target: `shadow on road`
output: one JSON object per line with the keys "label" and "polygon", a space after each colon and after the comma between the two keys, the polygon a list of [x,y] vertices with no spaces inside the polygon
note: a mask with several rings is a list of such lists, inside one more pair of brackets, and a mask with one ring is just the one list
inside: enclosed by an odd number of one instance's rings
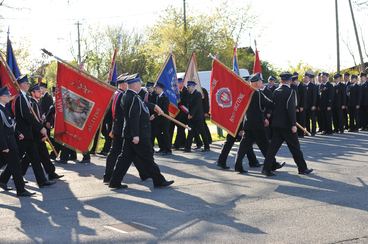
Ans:
{"label": "shadow on road", "polygon": [[[80,215],[90,218],[100,218],[99,214],[93,211],[86,209],[84,203],[78,200],[71,191],[67,183],[63,181],[59,181],[57,189],[44,189],[43,202],[34,198],[20,198],[20,207],[9,206],[0,204],[0,208],[4,208],[14,211],[16,217],[20,222],[20,227],[18,231],[29,237],[34,243],[50,243],[54,242],[73,243],[79,242],[79,234],[92,236],[97,234],[94,229],[81,224],[79,220]],[[63,198],[61,199],[48,199],[48,195],[47,190],[57,190],[62,192]]]}
{"label": "shadow on road", "polygon": [[[224,226],[235,229],[243,233],[266,234],[258,228],[242,223],[234,216],[232,211],[235,207],[237,202],[247,196],[241,195],[236,198],[223,203],[213,204],[207,202],[200,198],[180,191],[174,188],[167,189],[158,189],[151,192],[139,191],[132,189],[125,192],[130,196],[138,198],[149,199],[155,203],[150,204],[137,201],[116,198],[109,196],[87,201],[85,203],[94,207],[122,222],[154,236],[160,240],[164,240],[168,238],[175,239],[175,235],[196,224],[199,224],[204,221],[211,224]],[[204,230],[207,235],[211,235],[211,231],[216,231],[216,228]],[[198,233],[198,237],[202,234]]]}

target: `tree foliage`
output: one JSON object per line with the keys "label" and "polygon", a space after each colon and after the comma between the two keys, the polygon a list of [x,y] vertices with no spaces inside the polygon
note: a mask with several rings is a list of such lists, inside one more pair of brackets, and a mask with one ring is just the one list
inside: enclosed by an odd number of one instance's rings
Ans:
{"label": "tree foliage", "polygon": [[[207,56],[211,53],[227,66],[232,67],[233,50],[243,33],[247,33],[256,23],[256,18],[249,7],[239,8],[232,8],[226,1],[211,14],[190,15],[187,19],[187,29],[184,31],[184,22],[181,9],[171,7],[167,8],[156,22],[141,33],[126,30],[121,26],[94,26],[88,27],[81,39],[82,49],[82,60],[84,69],[101,80],[106,81],[108,76],[114,49],[119,47],[119,51],[116,60],[118,74],[125,73],[140,73],[144,81],[155,81],[167,55],[171,52],[175,55],[178,73],[185,71],[192,52],[196,53],[199,70],[211,70],[212,60]],[[251,72],[253,68],[254,56],[253,50],[249,47],[238,49],[239,68],[246,68]],[[45,71],[45,78],[50,82],[55,79],[56,65],[52,62]],[[267,62],[263,60],[262,64],[265,78],[271,75],[275,75],[276,70]],[[76,49],[70,48],[74,58],[75,63],[77,59]],[[36,67],[29,67],[30,70],[37,70]],[[121,40],[120,48],[118,43],[119,36]],[[39,61],[35,65],[42,65]]]}

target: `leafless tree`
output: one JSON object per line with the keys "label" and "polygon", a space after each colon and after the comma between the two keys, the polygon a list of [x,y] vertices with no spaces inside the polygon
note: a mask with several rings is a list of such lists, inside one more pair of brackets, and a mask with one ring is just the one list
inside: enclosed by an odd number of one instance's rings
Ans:
{"label": "leafless tree", "polygon": [[368,1],[366,0],[359,0],[355,1],[355,4],[359,6],[365,5],[368,6]]}
{"label": "leafless tree", "polygon": [[342,40],[346,47],[353,59],[355,67],[356,65],[357,67],[357,64],[354,53],[351,48],[348,42],[343,38],[342,39]]}
{"label": "leafless tree", "polygon": [[365,40],[363,36],[363,31],[361,25],[360,27],[360,34],[364,50],[364,52],[367,58],[368,58],[368,54],[366,45]]}

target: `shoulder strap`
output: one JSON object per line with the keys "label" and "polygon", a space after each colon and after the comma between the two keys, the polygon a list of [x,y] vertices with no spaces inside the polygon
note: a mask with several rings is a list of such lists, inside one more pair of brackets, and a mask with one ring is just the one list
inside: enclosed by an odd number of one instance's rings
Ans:
{"label": "shoulder strap", "polygon": [[116,107],[118,99],[121,93],[121,90],[120,92],[119,90],[115,92],[115,95],[111,106],[112,114],[112,118],[115,119]]}
{"label": "shoulder strap", "polygon": [[12,123],[10,124],[6,116],[2,110],[0,108],[0,114],[3,124],[4,125],[5,125],[9,128],[14,128],[15,124],[13,120],[12,119]]}

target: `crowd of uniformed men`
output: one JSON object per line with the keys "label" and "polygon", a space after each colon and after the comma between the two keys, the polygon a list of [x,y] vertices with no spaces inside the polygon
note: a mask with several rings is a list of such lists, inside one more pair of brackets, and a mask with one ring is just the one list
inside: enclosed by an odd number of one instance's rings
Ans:
{"label": "crowd of uniformed men", "polygon": [[[298,137],[304,137],[304,131],[297,128],[297,122],[314,136],[318,133],[329,135],[333,133],[356,132],[360,130],[368,130],[368,91],[367,74],[362,72],[359,76],[346,73],[342,75],[336,72],[330,80],[329,73],[323,72],[316,75],[312,72],[306,72],[300,82],[298,73],[282,72],[278,83],[277,77],[269,76],[267,85],[263,85],[262,76],[258,73],[245,78],[255,90],[242,123],[238,131],[238,137],[227,136],[216,164],[223,169],[228,169],[227,157],[236,140],[241,140],[235,161],[235,172],[246,173],[242,160],[246,154],[250,167],[261,167],[253,150],[253,144],[257,144],[265,159],[262,173],[267,176],[273,176],[276,170],[281,168],[286,164],[277,162],[275,157],[282,143],[286,142],[291,152],[300,174],[309,174],[313,170],[308,168],[301,151]],[[165,85],[159,81],[155,83],[147,82],[144,89],[139,74],[130,75],[124,74],[117,79],[117,88],[108,111],[96,136],[90,152],[83,155],[82,163],[90,163],[90,153],[95,154],[100,132],[105,138],[103,149],[98,154],[106,156],[106,168],[103,180],[111,188],[117,189],[128,187],[120,183],[133,162],[142,180],[152,178],[155,187],[166,187],[174,183],[165,179],[154,159],[154,153],[164,156],[172,154],[172,149],[187,152],[194,150],[204,152],[209,151],[212,140],[210,131],[205,120],[210,117],[208,91],[203,88],[199,91],[195,82],[190,81],[184,86],[182,78],[177,80],[180,93],[179,112],[175,118],[193,129],[186,133],[185,129],[159,115],[169,112],[169,98],[164,94]],[[6,185],[12,175],[18,196],[30,196],[34,194],[25,189],[26,180],[24,176],[31,164],[39,188],[54,184],[62,176],[56,173],[52,160],[65,165],[69,160],[77,160],[76,151],[59,144],[52,139],[50,132],[54,125],[55,108],[53,98],[48,91],[46,84],[40,83],[31,86],[28,78],[25,74],[17,79],[21,91],[15,96],[11,95],[6,87],[0,88],[0,167],[5,166],[0,176],[0,186],[5,192],[12,189]],[[56,160],[57,156],[53,152],[49,153],[45,141],[49,136],[60,156],[60,160]],[[155,151],[153,146],[156,139],[159,150]],[[191,148],[194,139],[195,148]],[[173,137],[176,126],[176,137]]]}

